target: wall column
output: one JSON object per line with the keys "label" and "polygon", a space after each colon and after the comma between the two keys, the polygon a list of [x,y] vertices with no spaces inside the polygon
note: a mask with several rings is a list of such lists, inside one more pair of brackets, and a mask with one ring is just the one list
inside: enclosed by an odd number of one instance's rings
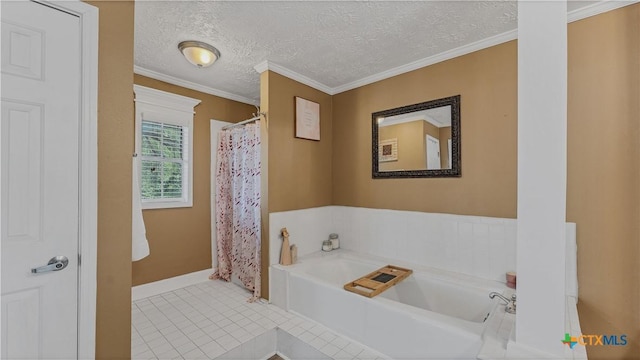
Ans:
{"label": "wall column", "polygon": [[567,1],[520,1],[518,3],[518,183],[517,212],[518,220],[517,239],[518,305],[516,321],[516,343],[555,355],[562,355],[564,351],[561,341],[565,331],[565,257],[567,118]]}

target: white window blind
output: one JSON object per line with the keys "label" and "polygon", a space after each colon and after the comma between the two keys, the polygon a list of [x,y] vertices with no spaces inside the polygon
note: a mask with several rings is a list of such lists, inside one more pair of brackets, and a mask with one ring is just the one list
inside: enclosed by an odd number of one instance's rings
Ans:
{"label": "white window blind", "polygon": [[185,170],[189,167],[186,149],[188,145],[188,128],[183,126],[143,120],[142,125],[141,168],[141,195],[143,200],[156,199],[160,200],[185,199],[186,181]]}

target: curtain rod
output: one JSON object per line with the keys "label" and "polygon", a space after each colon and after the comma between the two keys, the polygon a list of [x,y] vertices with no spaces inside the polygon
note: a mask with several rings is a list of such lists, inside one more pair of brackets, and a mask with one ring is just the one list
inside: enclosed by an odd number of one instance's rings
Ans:
{"label": "curtain rod", "polygon": [[266,113],[262,112],[259,112],[258,115],[255,116],[249,119],[236,123],[225,126],[221,129],[223,130],[237,126],[245,125],[246,124],[260,119],[262,117],[260,116],[265,116],[265,120],[266,118]]}

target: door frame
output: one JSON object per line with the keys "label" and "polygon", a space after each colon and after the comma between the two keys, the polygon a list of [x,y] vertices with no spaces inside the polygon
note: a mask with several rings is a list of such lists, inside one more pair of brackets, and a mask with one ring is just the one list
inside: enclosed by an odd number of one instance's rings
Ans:
{"label": "door frame", "polygon": [[80,139],[79,170],[80,174],[79,207],[79,224],[78,295],[78,323],[77,350],[79,359],[88,359],[95,358],[96,330],[97,254],[97,177],[98,147],[97,134],[98,79],[99,15],[98,8],[77,0],[69,1],[59,1],[37,0],[38,3],[78,16],[80,20],[81,34],[81,60]]}

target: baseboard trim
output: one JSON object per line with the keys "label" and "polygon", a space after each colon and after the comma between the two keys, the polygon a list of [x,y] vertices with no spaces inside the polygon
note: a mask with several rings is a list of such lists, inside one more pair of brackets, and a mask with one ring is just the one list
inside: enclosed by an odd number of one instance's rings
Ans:
{"label": "baseboard trim", "polygon": [[207,269],[178,276],[153,282],[132,287],[132,301],[141,299],[182,288],[191,285],[197,284],[202,282],[209,281],[208,276],[212,274],[214,270],[212,269]]}

